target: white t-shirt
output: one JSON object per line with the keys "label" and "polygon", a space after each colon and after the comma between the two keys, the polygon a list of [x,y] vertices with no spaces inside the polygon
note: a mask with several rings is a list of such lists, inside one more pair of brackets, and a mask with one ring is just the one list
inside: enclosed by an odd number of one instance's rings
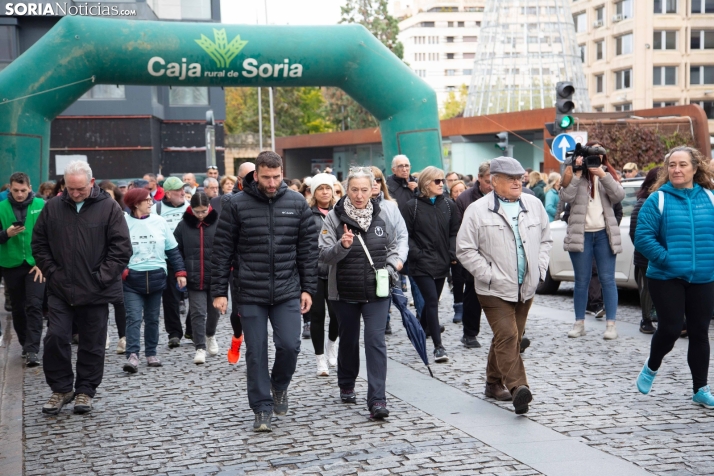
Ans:
{"label": "white t-shirt", "polygon": [[[188,201],[184,201],[184,204],[178,207],[174,207],[166,205],[166,203],[161,202],[160,216],[164,218],[168,225],[172,233],[183,218],[184,211],[185,212],[189,205]],[[156,213],[157,204],[155,202],[151,209],[151,213]]]}

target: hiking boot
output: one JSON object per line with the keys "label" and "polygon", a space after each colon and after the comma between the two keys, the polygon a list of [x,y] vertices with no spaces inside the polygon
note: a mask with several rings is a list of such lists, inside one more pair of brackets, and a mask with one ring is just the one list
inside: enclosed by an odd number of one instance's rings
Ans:
{"label": "hiking boot", "polygon": [[200,365],[201,364],[205,364],[206,358],[206,350],[202,349],[197,349],[196,352],[195,356],[193,360],[194,364]]}
{"label": "hiking boot", "polygon": [[323,354],[321,355],[316,355],[316,364],[317,368],[316,375],[319,376],[329,376],[329,371],[327,357]]}
{"label": "hiking boot", "polygon": [[392,332],[391,323],[389,322],[387,322],[385,328],[385,333],[386,335],[390,335],[394,332]]}
{"label": "hiking boot", "polygon": [[434,354],[435,362],[439,363],[443,363],[448,362],[449,359],[444,347],[443,346],[439,346],[434,350]]}
{"label": "hiking boot", "polygon": [[37,353],[32,352],[28,352],[26,358],[26,366],[29,367],[35,367],[40,365],[40,361]]}
{"label": "hiking boot", "polygon": [[356,394],[353,388],[351,389],[345,389],[341,388],[340,391],[340,396],[342,403],[346,403],[355,404],[356,402]]}
{"label": "hiking boot", "polygon": [[453,306],[454,314],[453,319],[453,323],[462,323],[463,319],[463,303],[454,303]]}
{"label": "hiking boot", "polygon": [[606,340],[612,340],[617,339],[618,336],[616,328],[616,322],[614,321],[607,321],[606,327],[606,331],[604,333],[603,338]]}
{"label": "hiking boot", "polygon": [[243,341],[243,334],[238,338],[232,335],[231,346],[228,351],[227,355],[227,359],[230,365],[234,365],[238,363],[240,359],[241,355],[240,348]]}
{"label": "hiking boot", "polygon": [[484,394],[486,397],[493,398],[500,401],[508,401],[512,400],[512,395],[508,390],[501,382],[495,383],[491,383],[487,382],[485,386]]}
{"label": "hiking boot", "polygon": [[370,411],[370,418],[372,419],[381,420],[389,416],[389,412],[385,402],[376,402],[371,406]]}
{"label": "hiking boot", "polygon": [[657,375],[657,371],[651,370],[648,366],[648,361],[646,361],[640,373],[637,378],[636,382],[638,390],[643,394],[648,394],[651,390],[655,376]]}
{"label": "hiking boot", "polygon": [[462,339],[461,337],[461,342],[465,347],[470,348],[480,348],[482,344],[480,344],[475,336],[471,336],[463,335]]}
{"label": "hiking boot", "polygon": [[126,362],[123,367],[123,371],[130,373],[137,373],[138,369],[139,361],[137,354],[133,353],[129,355],[129,356]]}
{"label": "hiking boot", "polygon": [[148,367],[161,367],[162,365],[161,361],[160,360],[157,356],[147,356],[146,358]]}
{"label": "hiking boot", "polygon": [[126,351],[126,337],[123,337],[119,339],[116,349],[116,353],[119,354],[124,354]]}
{"label": "hiking boot", "polygon": [[218,355],[219,351],[219,347],[216,340],[215,336],[211,336],[206,338],[206,349],[207,353],[211,356],[215,356]]}
{"label": "hiking boot", "polygon": [[330,366],[335,367],[337,364],[338,347],[339,337],[336,341],[332,341],[328,339],[325,348],[325,355],[327,356],[328,362]]}
{"label": "hiking boot", "polygon": [[171,348],[176,348],[180,346],[180,338],[176,337],[171,337],[168,342],[168,347]]}
{"label": "hiking boot", "polygon": [[648,320],[646,321],[642,319],[639,327],[639,331],[642,333],[647,334],[652,334],[655,332],[656,328],[653,326],[652,321]]}
{"label": "hiking boot", "polygon": [[529,409],[529,404],[532,400],[532,394],[527,386],[519,386],[513,393],[513,404],[515,409],[515,413],[519,415],[527,413]]}
{"label": "hiking boot", "polygon": [[256,412],[253,427],[254,431],[259,432],[272,432],[272,427],[271,422],[273,413],[269,411],[263,412]]}
{"label": "hiking boot", "polygon": [[42,408],[42,412],[45,414],[55,415],[59,413],[65,404],[66,404],[73,400],[75,392],[71,391],[66,393],[62,393],[54,392],[51,397],[48,401]]}
{"label": "hiking boot", "polygon": [[287,389],[281,391],[271,388],[272,394],[273,394],[274,406],[273,410],[276,415],[286,415],[288,411],[288,400]]}
{"label": "hiking boot", "polygon": [[586,333],[584,325],[584,320],[576,320],[575,324],[574,324],[572,329],[567,334],[569,338],[575,338],[583,336],[587,335],[586,334]]}
{"label": "hiking boot", "polygon": [[710,391],[710,388],[708,385],[699,389],[698,391],[692,398],[693,403],[700,405],[708,409],[714,409],[714,395],[713,397]]}
{"label": "hiking boot", "polygon": [[310,322],[305,322],[303,326],[302,337],[304,339],[310,339],[311,337],[311,329]]}
{"label": "hiking boot", "polygon": [[523,336],[521,340],[520,347],[520,353],[522,353],[529,347],[531,342],[530,341],[527,337]]}
{"label": "hiking boot", "polygon": [[75,401],[73,412],[76,414],[85,414],[91,412],[92,408],[92,398],[87,395],[79,392],[76,396]]}

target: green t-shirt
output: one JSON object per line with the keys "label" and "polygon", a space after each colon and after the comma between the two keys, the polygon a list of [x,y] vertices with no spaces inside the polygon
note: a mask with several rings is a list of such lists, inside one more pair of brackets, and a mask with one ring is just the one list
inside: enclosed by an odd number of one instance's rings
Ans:
{"label": "green t-shirt", "polygon": [[518,226],[518,216],[520,212],[520,206],[519,202],[506,202],[499,200],[501,206],[504,210],[509,219],[510,225],[514,233],[517,251],[518,275],[518,280],[519,284],[522,284],[524,275],[525,274],[526,260],[524,249]]}

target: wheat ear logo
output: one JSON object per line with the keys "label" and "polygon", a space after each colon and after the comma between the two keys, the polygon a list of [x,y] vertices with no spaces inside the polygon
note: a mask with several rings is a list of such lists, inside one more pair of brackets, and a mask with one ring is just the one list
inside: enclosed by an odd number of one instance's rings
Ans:
{"label": "wheat ear logo", "polygon": [[200,47],[216,62],[217,67],[222,68],[228,68],[231,62],[235,58],[248,42],[243,40],[237,35],[229,44],[225,30],[213,29],[214,37],[215,42],[202,34],[200,40],[195,40]]}

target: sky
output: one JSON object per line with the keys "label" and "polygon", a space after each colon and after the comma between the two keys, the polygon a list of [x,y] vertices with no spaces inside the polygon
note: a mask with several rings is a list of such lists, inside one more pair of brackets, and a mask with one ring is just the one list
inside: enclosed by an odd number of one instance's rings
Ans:
{"label": "sky", "polygon": [[344,0],[221,0],[221,14],[223,23],[232,24],[246,23],[251,24],[265,24],[265,6],[267,1],[268,23],[278,25],[328,25],[337,24],[340,19],[340,7],[344,4]]}

